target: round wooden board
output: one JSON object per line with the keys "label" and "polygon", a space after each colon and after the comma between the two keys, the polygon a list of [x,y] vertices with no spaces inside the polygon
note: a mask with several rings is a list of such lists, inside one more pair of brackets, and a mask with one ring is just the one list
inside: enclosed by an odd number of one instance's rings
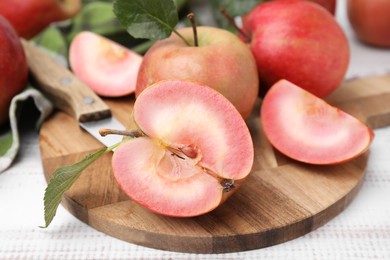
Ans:
{"label": "round wooden board", "polygon": [[[205,253],[217,253],[241,251],[261,248],[284,242],[301,236],[319,227],[340,213],[352,200],[363,181],[369,152],[349,162],[334,166],[314,166],[296,162],[285,157],[274,150],[263,135],[257,107],[254,114],[247,121],[253,138],[255,149],[255,159],[253,169],[248,179],[236,193],[217,209],[205,215],[191,218],[176,218],[161,216],[144,209],[124,195],[114,179],[111,168],[111,154],[107,154],[85,170],[69,191],[65,194],[62,203],[75,216],[97,230],[126,241],[144,246],[171,251]],[[80,128],[75,120],[62,112],[56,112],[43,126],[40,133],[40,147],[45,176],[48,180],[56,168],[77,162],[86,155],[102,147],[100,143]],[[346,82],[328,101],[335,105],[365,121],[373,128],[390,124],[390,76]],[[130,127],[130,118],[134,97],[106,100],[115,115],[121,122]]]}

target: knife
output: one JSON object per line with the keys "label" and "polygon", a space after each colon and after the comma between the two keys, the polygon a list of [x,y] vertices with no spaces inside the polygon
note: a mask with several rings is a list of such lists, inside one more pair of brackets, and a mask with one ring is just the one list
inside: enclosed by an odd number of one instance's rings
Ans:
{"label": "knife", "polygon": [[25,52],[31,76],[39,89],[52,101],[55,107],[75,118],[78,122],[80,126],[106,146],[108,147],[121,142],[123,137],[118,135],[109,135],[103,138],[99,133],[100,129],[105,128],[119,130],[126,130],[125,126],[112,116],[110,108],[104,103],[102,99],[98,96],[85,84],[70,71],[58,62],[47,52],[37,47],[25,40],[21,39],[22,44]]}

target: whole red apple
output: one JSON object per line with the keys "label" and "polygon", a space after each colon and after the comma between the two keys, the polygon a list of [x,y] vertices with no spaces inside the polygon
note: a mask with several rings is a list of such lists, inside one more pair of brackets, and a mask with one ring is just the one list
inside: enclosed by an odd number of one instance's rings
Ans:
{"label": "whole red apple", "polygon": [[381,47],[390,47],[390,0],[348,0],[347,4],[347,8],[348,16],[350,23],[358,38],[365,43]]}
{"label": "whole red apple", "polygon": [[14,27],[20,36],[27,39],[31,38],[40,32],[51,23],[67,19],[75,15],[80,10],[81,6],[80,0],[0,0],[0,14],[9,20],[9,21]]}
{"label": "whole red apple", "polygon": [[[252,110],[258,95],[259,83],[255,60],[248,47],[233,34],[225,30],[211,27],[197,27],[199,42],[199,46],[189,46],[175,34],[168,38],[157,42],[147,51],[139,69],[136,90],[137,97],[147,86],[162,80],[170,80],[177,79],[194,81],[212,88],[224,95],[237,109],[244,118],[248,117]],[[190,42],[194,42],[193,29],[188,27],[177,30],[182,36]]]}
{"label": "whole red apple", "polygon": [[5,123],[8,118],[8,112],[10,103],[13,97],[22,90],[26,85],[28,73],[28,68],[26,59],[22,45],[16,32],[9,22],[4,17],[0,16],[0,125]]}
{"label": "whole red apple", "polygon": [[349,44],[344,32],[335,19],[327,10],[312,2],[299,0],[281,0],[263,3],[257,6],[247,15],[243,19],[243,30],[249,38],[248,42],[256,60],[262,86],[262,89],[267,89],[280,79],[285,79],[290,81],[319,97],[325,97],[335,90],[340,84],[343,79],[349,64]]}

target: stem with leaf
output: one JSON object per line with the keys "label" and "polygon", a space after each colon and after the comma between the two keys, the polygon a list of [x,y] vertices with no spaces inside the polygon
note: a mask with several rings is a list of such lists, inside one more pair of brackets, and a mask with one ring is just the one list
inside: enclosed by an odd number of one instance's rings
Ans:
{"label": "stem with leaf", "polygon": [[115,144],[115,145],[105,148],[93,153],[89,154],[80,161],[74,164],[58,168],[53,174],[45,190],[44,199],[44,212],[45,226],[42,226],[43,229],[49,226],[53,219],[64,194],[73,184],[78,178],[84,170],[94,162],[105,154],[115,149],[120,143]]}
{"label": "stem with leaf", "polygon": [[173,32],[185,42],[189,46],[191,46],[190,42],[181,35],[175,28],[179,20],[179,18],[176,6],[175,1],[171,0],[125,0],[114,0],[113,5],[113,11],[120,23],[126,28],[127,32],[135,38],[140,38],[152,40],[158,40],[168,38]]}

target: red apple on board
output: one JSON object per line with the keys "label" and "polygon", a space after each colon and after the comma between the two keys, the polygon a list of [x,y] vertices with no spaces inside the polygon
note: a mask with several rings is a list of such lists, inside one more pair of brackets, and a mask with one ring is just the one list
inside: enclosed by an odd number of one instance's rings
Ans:
{"label": "red apple on board", "polygon": [[318,5],[308,1],[296,0],[280,0],[259,4],[247,15],[243,19],[243,31],[247,36],[247,41],[255,57],[261,82],[262,88],[267,89],[281,79],[287,79],[319,97],[325,97],[335,90],[343,80],[349,64],[349,45],[345,34],[333,16],[323,8]]}
{"label": "red apple on board", "polygon": [[368,44],[381,47],[390,47],[390,0],[347,0],[347,8],[348,16],[350,23],[358,38],[362,41]]}
{"label": "red apple on board", "polygon": [[374,135],[373,131],[357,119],[335,107],[331,106],[323,100],[313,95],[292,83],[285,80],[281,80],[274,84],[265,96],[262,104],[260,116],[265,135],[273,146],[283,154],[296,160],[312,164],[336,164],[344,162],[357,157],[368,149],[373,139]]}
{"label": "red apple on board", "polygon": [[67,19],[75,15],[80,10],[81,6],[80,0],[0,0],[0,14],[7,18],[21,37],[29,39],[36,35],[49,25],[50,23]]}
{"label": "red apple on board", "polygon": [[[187,46],[185,42],[173,33],[169,38],[156,42],[147,52],[145,55],[139,71],[136,89],[136,95],[138,95],[148,86],[161,80],[177,79],[194,81],[211,87],[224,95],[237,109],[244,118],[248,117],[253,109],[256,99],[258,95],[259,83],[255,60],[248,47],[233,34],[223,29],[208,27],[197,27],[199,46]],[[177,29],[179,33],[190,42],[194,42],[194,37],[192,28]]]}
{"label": "red apple on board", "polygon": [[95,33],[84,31],[76,35],[71,44],[69,50],[69,59],[70,65],[75,75],[92,89],[96,93],[101,96],[110,97],[119,97],[134,93],[136,85],[138,71],[142,60],[142,56],[121,45]]}
{"label": "red apple on board", "polygon": [[24,51],[18,36],[16,32],[12,26],[5,18],[0,15],[0,87],[0,125],[4,124],[8,118],[9,105],[13,97],[24,89],[27,83],[28,71],[27,63]]}
{"label": "red apple on board", "polygon": [[124,142],[115,150],[112,161],[112,166],[115,177],[123,191],[135,201],[154,212],[168,216],[185,217],[195,216],[207,213],[217,207],[228,197],[235,192],[249,174],[253,165],[254,155],[253,143],[248,129],[241,115],[227,99],[212,88],[188,81],[170,80],[158,82],[147,88],[139,95],[134,104],[133,117],[138,127],[138,137]]}

